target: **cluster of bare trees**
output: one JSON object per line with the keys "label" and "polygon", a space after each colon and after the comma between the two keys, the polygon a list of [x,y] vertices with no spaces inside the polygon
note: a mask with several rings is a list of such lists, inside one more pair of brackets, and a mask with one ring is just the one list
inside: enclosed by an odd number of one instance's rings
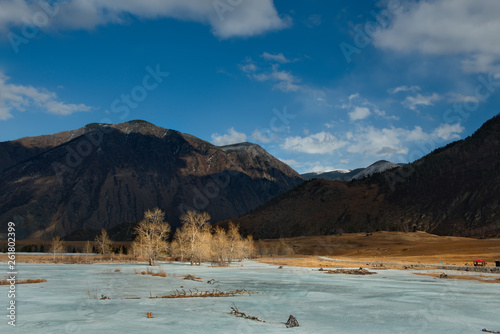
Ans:
{"label": "cluster of bare trees", "polygon": [[[112,242],[109,237],[107,231],[103,228],[100,235],[96,236],[95,240],[97,251],[102,255],[106,255],[111,253],[112,249]],[[89,246],[89,242],[86,247],[87,249]]]}
{"label": "cluster of bare trees", "polygon": [[[254,257],[257,253],[252,236],[242,238],[239,231],[239,227],[230,222],[227,229],[217,226],[213,227],[210,223],[211,216],[205,212],[188,211],[180,217],[181,227],[176,230],[172,242],[168,242],[171,230],[170,226],[165,220],[165,213],[158,208],[145,211],[144,217],[135,228],[136,237],[132,244],[129,254],[138,258],[147,259],[149,265],[154,266],[159,258],[165,258],[169,256],[177,260],[189,262],[193,265],[199,265],[203,262],[209,262],[221,266],[226,265],[236,260],[241,260]],[[108,255],[113,253],[112,242],[106,230],[102,229],[100,234],[95,237],[93,245],[88,240],[83,249],[83,252],[89,254],[95,251],[102,255]],[[58,237],[52,239],[50,250],[56,260],[56,255],[65,252],[64,242]],[[259,242],[259,253],[263,253]],[[124,251],[120,247],[120,254]]]}
{"label": "cluster of bare trees", "polygon": [[251,235],[243,240],[236,225],[230,223],[227,231],[219,226],[213,228],[210,224],[210,215],[205,212],[200,213],[193,211],[189,211],[180,217],[182,225],[176,231],[171,244],[167,242],[171,229],[169,224],[165,221],[165,213],[156,207],[155,209],[146,211],[144,218],[135,229],[137,236],[132,245],[132,253],[139,257],[147,258],[150,265],[154,265],[158,257],[169,254],[176,259],[198,265],[205,261],[224,266],[234,260],[241,260],[252,257],[254,253],[254,244]]}
{"label": "cluster of bare trees", "polygon": [[261,256],[268,256],[287,255],[291,255],[295,253],[293,248],[285,239],[281,238],[278,240],[274,240],[265,242],[261,240],[258,241],[255,246],[256,250],[256,255]]}

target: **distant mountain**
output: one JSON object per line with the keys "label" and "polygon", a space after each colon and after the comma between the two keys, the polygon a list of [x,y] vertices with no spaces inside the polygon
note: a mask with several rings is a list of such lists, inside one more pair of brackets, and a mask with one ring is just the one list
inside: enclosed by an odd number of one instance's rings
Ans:
{"label": "distant mountain", "polygon": [[392,169],[401,167],[404,164],[398,164],[384,160],[379,160],[358,173],[352,178],[355,179],[360,179],[371,176],[377,173],[381,173],[387,170],[391,170]]}
{"label": "distant mountain", "polygon": [[301,174],[302,177],[309,180],[317,178],[320,179],[330,180],[345,181],[349,181],[355,179],[359,179],[370,176],[376,173],[380,173],[386,170],[402,166],[400,164],[396,164],[385,160],[380,160],[366,168],[359,168],[352,170],[340,169],[328,171],[321,172],[317,172]]}
{"label": "distant mountain", "polygon": [[[71,239],[87,240],[103,227],[122,237],[130,236],[131,226],[141,220],[145,210],[158,206],[166,212],[167,219],[174,228],[178,225],[180,215],[188,209],[207,210],[215,221],[239,216],[266,202],[273,197],[303,182],[303,178],[296,172],[255,144],[247,143],[219,147],[190,135],[156,126],[144,121],[132,121],[115,125],[103,124],[90,124],[80,129],[45,136],[24,138],[13,141],[0,143],[0,222],[15,221],[18,239],[29,238],[49,239],[56,234]],[[6,224],[1,224],[0,233],[6,232]]]}
{"label": "distant mountain", "polygon": [[305,182],[281,195],[250,213],[232,220],[241,225],[246,232],[262,238],[273,237],[330,234],[346,232],[368,232],[380,230],[399,231],[424,231],[437,234],[484,237],[500,237],[500,115],[490,120],[471,136],[438,149],[410,164],[373,174],[369,177],[345,182],[316,179]]}
{"label": "distant mountain", "polygon": [[352,179],[355,175],[363,170],[363,168],[352,170],[334,170],[330,171],[316,172],[301,174],[301,176],[308,180],[314,179],[337,180],[344,181],[348,181]]}

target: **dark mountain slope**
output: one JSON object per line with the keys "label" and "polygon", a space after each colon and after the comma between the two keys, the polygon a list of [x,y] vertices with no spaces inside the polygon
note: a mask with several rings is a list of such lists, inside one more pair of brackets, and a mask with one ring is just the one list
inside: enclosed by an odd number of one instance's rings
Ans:
{"label": "dark mountain slope", "polygon": [[[437,150],[408,166],[406,170],[395,174],[393,190],[388,198],[391,202],[406,209],[413,220],[422,214],[427,214],[432,222],[432,231],[441,234],[462,234],[466,235],[485,234],[490,227],[500,226],[500,116],[497,116],[487,122],[469,138],[455,142]],[[391,175],[387,174],[385,179],[391,179]]]}
{"label": "dark mountain slope", "polygon": [[134,121],[111,126],[99,124],[91,125],[80,131],[81,135],[53,147],[54,140],[49,140],[46,150],[9,167],[0,174],[0,219],[4,221],[15,220],[19,238],[49,238],[55,235],[73,235],[83,239],[101,228],[111,229],[117,226],[138,223],[146,209],[158,206],[166,211],[167,219],[174,227],[178,224],[178,217],[188,209],[207,210],[215,220],[227,219],[243,214],[281,193],[302,182],[302,178],[290,168],[269,154],[258,145],[245,143],[234,149],[230,147],[218,147],[195,137],[159,127],[143,121]]}
{"label": "dark mountain slope", "polygon": [[339,233],[384,230],[388,230],[394,227],[379,219],[389,207],[384,197],[379,191],[379,187],[375,184],[371,186],[359,185],[353,185],[347,182],[316,179],[304,183],[281,195],[255,210],[232,221],[239,224],[244,232],[252,234],[257,238],[270,238],[335,234]]}
{"label": "dark mountain slope", "polygon": [[491,237],[500,235],[500,115],[487,122],[471,137],[448,145],[436,150],[414,163],[375,174],[368,178],[347,182],[319,180],[309,181],[276,198],[271,202],[233,221],[241,224],[246,231],[260,237],[271,237],[328,234],[345,231],[352,232],[387,230],[413,231],[418,230],[445,235],[457,235]]}

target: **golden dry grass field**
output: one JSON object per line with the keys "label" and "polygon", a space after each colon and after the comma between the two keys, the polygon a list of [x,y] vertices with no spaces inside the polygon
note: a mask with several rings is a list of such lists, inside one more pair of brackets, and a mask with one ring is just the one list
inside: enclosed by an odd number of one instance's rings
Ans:
{"label": "golden dry grass field", "polygon": [[[318,260],[318,256],[327,256],[334,259],[370,262],[394,262],[410,264],[430,264],[471,265],[474,260],[479,259],[486,261],[488,266],[494,266],[496,261],[500,261],[500,239],[480,239],[434,235],[423,232],[406,233],[402,232],[376,232],[374,233],[359,233],[328,236],[306,237],[289,238],[285,239],[286,243],[292,246],[294,250],[295,265],[306,264],[314,260],[314,267],[331,266],[331,262]],[[278,240],[263,240],[262,243],[270,247],[277,244]],[[270,260],[279,260],[272,257]]]}

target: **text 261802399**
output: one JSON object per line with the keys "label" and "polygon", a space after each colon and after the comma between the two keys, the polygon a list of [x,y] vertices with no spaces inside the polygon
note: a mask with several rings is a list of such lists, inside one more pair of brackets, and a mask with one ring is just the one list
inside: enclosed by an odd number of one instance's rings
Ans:
{"label": "text 261802399", "polygon": [[16,255],[16,250],[15,248],[16,244],[15,223],[9,221],[8,226],[8,270],[7,274],[10,285],[7,295],[9,299],[9,305],[7,308],[8,312],[7,316],[9,320],[8,324],[15,327],[16,317],[16,298],[16,274],[17,276],[15,259]]}

